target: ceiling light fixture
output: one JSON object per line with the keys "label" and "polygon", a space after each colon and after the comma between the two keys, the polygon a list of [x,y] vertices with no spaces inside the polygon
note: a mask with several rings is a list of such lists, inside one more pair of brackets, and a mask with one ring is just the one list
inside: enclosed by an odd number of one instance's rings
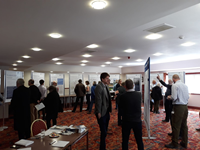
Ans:
{"label": "ceiling light fixture", "polygon": [[126,63],[126,65],[132,65],[130,63]]}
{"label": "ceiling light fixture", "polygon": [[196,44],[197,43],[191,42],[187,42],[180,45],[183,46],[187,46],[185,47],[189,46],[192,46]]}
{"label": "ceiling light fixture", "polygon": [[156,53],[152,55],[159,56],[164,55],[161,53]]}
{"label": "ceiling light fixture", "polygon": [[55,38],[61,38],[63,36],[61,34],[57,33],[53,33],[49,34],[50,37]]}
{"label": "ceiling light fixture", "polygon": [[52,73],[54,71],[49,71]]}
{"label": "ceiling light fixture", "polygon": [[13,66],[17,66],[17,64],[12,64]]}
{"label": "ceiling light fixture", "polygon": [[17,68],[13,68],[13,70],[17,70]]}
{"label": "ceiling light fixture", "polygon": [[95,48],[99,47],[99,46],[95,44],[90,44],[92,45],[87,46],[87,48]]}
{"label": "ceiling light fixture", "polygon": [[21,63],[24,61],[19,60],[15,62]]}
{"label": "ceiling light fixture", "polygon": [[105,65],[101,65],[101,67],[105,67]]}
{"label": "ceiling light fixture", "polygon": [[41,51],[43,49],[36,47],[32,48],[30,48],[34,51]]}
{"label": "ceiling light fixture", "polygon": [[124,66],[119,66],[117,67],[122,68]]}
{"label": "ceiling light fixture", "polygon": [[129,53],[135,52],[137,50],[131,49],[126,49],[128,50],[124,50],[124,52]]}
{"label": "ceiling light fixture", "polygon": [[86,60],[84,60],[80,62],[84,63],[87,63],[89,61]]}
{"label": "ceiling light fixture", "polygon": [[162,35],[158,34],[151,34],[145,37],[146,38],[152,40],[158,39],[162,37]]}
{"label": "ceiling light fixture", "polygon": [[81,64],[81,66],[85,66],[87,64]]}
{"label": "ceiling light fixture", "polygon": [[139,61],[143,61],[143,59],[137,59],[136,61],[141,62]]}
{"label": "ceiling light fixture", "polygon": [[85,54],[83,55],[82,56],[87,58],[93,56],[89,54]]}
{"label": "ceiling light fixture", "polygon": [[115,60],[119,60],[121,58],[117,57],[114,57],[111,59]]}
{"label": "ceiling light fixture", "polygon": [[58,58],[54,58],[51,60],[56,61],[61,60]]}
{"label": "ceiling light fixture", "polygon": [[90,3],[91,7],[93,7],[95,9],[101,9],[105,8],[108,4],[106,1],[102,0],[95,0]]}
{"label": "ceiling light fixture", "polygon": [[29,57],[31,56],[25,55],[21,57],[28,59],[26,58],[31,58]]}
{"label": "ceiling light fixture", "polygon": [[104,63],[108,64],[111,64],[113,62],[108,62],[110,61]]}
{"label": "ceiling light fixture", "polygon": [[34,72],[34,70],[30,71],[33,72]]}
{"label": "ceiling light fixture", "polygon": [[58,62],[55,64],[60,65],[64,63]]}

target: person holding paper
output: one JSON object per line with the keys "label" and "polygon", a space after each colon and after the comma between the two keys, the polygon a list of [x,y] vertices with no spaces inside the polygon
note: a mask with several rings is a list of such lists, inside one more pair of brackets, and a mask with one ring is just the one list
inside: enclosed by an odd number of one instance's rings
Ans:
{"label": "person holding paper", "polygon": [[22,79],[18,79],[16,83],[17,85],[17,89],[14,90],[11,102],[11,109],[15,110],[14,111],[14,128],[17,132],[18,130],[18,135],[19,139],[26,139],[30,137],[30,127],[31,123],[30,116],[30,92],[29,88],[25,87],[24,84],[24,80]]}

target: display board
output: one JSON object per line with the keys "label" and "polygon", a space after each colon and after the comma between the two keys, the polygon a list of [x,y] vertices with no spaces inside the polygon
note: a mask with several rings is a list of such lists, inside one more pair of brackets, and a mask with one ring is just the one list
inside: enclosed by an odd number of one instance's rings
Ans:
{"label": "display board", "polygon": [[155,80],[157,85],[159,83],[161,85],[162,85],[157,78],[158,74],[160,77],[162,81],[164,78],[163,74],[158,73],[160,74],[156,73],[151,73],[150,76],[150,88],[152,85],[152,81]]}
{"label": "display board", "polygon": [[100,80],[100,75],[98,74],[90,74],[89,76],[88,74],[88,79],[90,83],[90,86],[92,86],[94,81],[96,81],[96,83],[97,85]]}
{"label": "display board", "polygon": [[113,85],[115,83],[117,82],[115,81],[120,79],[120,75],[118,74],[111,74],[110,77],[110,84]]}
{"label": "display board", "polygon": [[134,89],[135,91],[139,91],[142,92],[142,75],[140,74],[127,74],[126,77],[126,79],[131,79],[133,81],[134,85]]}
{"label": "display board", "polygon": [[74,95],[75,94],[74,90],[77,83],[78,85],[78,80],[81,79],[83,84],[84,83],[83,79],[83,76],[80,72],[80,74],[70,74],[69,77],[69,82],[70,80],[69,85],[69,89],[70,95]]}
{"label": "display board", "polygon": [[4,73],[4,94],[5,100],[6,102],[10,102],[11,101],[14,89],[18,88],[16,86],[16,81],[20,78],[24,79],[24,72],[18,71],[11,71],[5,70]]}
{"label": "display board", "polygon": [[173,75],[175,74],[179,75],[180,80],[184,83],[185,83],[185,72],[169,72],[168,75],[168,79],[172,79]]}
{"label": "display board", "polygon": [[45,81],[44,78],[45,80],[45,73],[33,72],[31,73],[31,77],[34,81],[34,85],[38,87],[40,84],[39,82],[41,79]]}
{"label": "display board", "polygon": [[200,83],[200,74],[188,74],[186,75],[185,76],[185,83],[188,87],[189,93],[198,94],[200,94],[200,88],[198,87],[199,85],[195,83]]}
{"label": "display board", "polygon": [[64,96],[65,94],[65,87],[64,82],[65,84],[64,79],[64,74],[50,74],[49,81],[51,86],[53,81],[57,82],[57,86],[59,89],[58,93],[59,93],[60,96]]}

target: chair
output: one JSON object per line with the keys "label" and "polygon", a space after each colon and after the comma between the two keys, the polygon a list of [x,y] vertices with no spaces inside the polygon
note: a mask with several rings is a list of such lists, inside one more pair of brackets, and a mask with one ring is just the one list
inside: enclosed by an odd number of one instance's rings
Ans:
{"label": "chair", "polygon": [[40,133],[41,133],[41,129],[47,130],[47,126],[45,122],[41,119],[36,119],[36,120],[32,122],[31,127],[31,136],[34,136]]}

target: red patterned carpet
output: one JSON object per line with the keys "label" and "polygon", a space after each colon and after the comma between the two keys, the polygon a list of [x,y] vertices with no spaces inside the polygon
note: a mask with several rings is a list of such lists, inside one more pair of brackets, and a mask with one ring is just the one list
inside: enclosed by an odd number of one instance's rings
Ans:
{"label": "red patterned carpet", "polygon": [[[79,125],[83,124],[89,128],[89,150],[98,150],[99,146],[100,133],[98,125],[94,114],[89,114],[85,111],[79,113],[79,106],[75,113],[70,112],[60,113],[57,120],[59,125]],[[168,149],[163,146],[171,141],[171,137],[166,134],[171,132],[170,124],[161,122],[165,115],[161,109],[161,114],[155,114],[151,113],[151,136],[157,138],[154,140],[143,140],[145,149],[148,150],[166,150]],[[200,150],[200,132],[196,131],[195,128],[200,127],[200,121],[198,113],[199,110],[195,109],[189,109],[190,112],[188,118],[188,140],[189,138],[188,150]],[[121,127],[117,126],[117,110],[113,109],[109,125],[109,131],[113,134],[108,134],[106,140],[107,146],[107,150],[121,150],[121,144],[122,140],[121,133]],[[10,146],[13,143],[18,140],[17,133],[13,129],[13,119],[8,119],[10,120],[6,120],[6,124],[4,124],[10,128],[0,132],[0,150]],[[72,147],[77,150],[86,150],[86,138],[84,138]],[[132,132],[130,136],[129,145],[129,150],[136,150],[137,148],[133,132]],[[147,133],[146,128],[143,121],[143,136],[146,137]],[[112,102],[114,109],[115,107],[115,102]],[[2,126],[2,122],[0,122],[0,126]],[[180,145],[180,149],[183,149]],[[143,119],[143,114],[142,117]]]}

